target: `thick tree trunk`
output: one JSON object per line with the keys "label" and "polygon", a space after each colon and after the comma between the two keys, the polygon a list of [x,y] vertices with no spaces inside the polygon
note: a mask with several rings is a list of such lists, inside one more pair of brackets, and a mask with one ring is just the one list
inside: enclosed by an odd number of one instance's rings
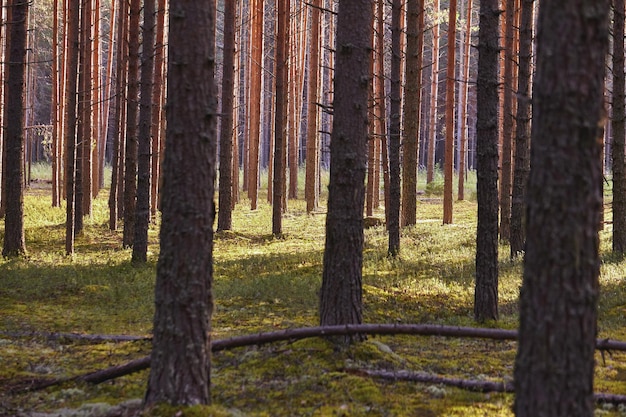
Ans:
{"label": "thick tree trunk", "polygon": [[569,0],[562,2],[542,2],[538,15],[536,74],[533,97],[531,168],[528,185],[528,221],[523,283],[520,294],[520,325],[518,350],[515,364],[516,416],[594,416],[593,389],[594,359],[600,267],[598,225],[602,204],[602,186],[601,141],[604,113],[604,76],[609,33],[610,0]]}
{"label": "thick tree trunk", "polygon": [[445,123],[446,127],[444,167],[443,224],[451,224],[453,221],[453,177],[454,155],[454,130],[455,122],[454,118],[455,92],[456,29],[456,0],[449,0],[448,36],[447,43],[447,65],[446,88],[446,118]]}
{"label": "thick tree trunk", "polygon": [[476,270],[474,316],[477,321],[494,320],[498,319],[498,152],[498,63],[499,47],[498,43],[499,27],[499,13],[498,0],[481,0],[480,6],[478,75],[477,76],[477,121],[476,125],[477,145],[477,183],[478,221],[476,243]]}
{"label": "thick tree trunk", "polygon": [[423,51],[424,31],[424,0],[408,0],[407,5],[407,36],[406,81],[404,94],[405,98],[404,123],[405,135],[403,139],[402,196],[402,226],[416,225],[417,178],[418,174],[418,166],[420,119]]}
{"label": "thick tree trunk", "polygon": [[5,155],[2,174],[4,179],[5,193],[5,229],[2,254],[5,257],[14,257],[24,255],[26,251],[24,231],[24,199],[23,190],[24,172],[22,163],[24,152],[25,132],[24,128],[25,120],[25,108],[24,110],[27,40],[29,3],[25,0],[13,0],[8,4],[11,10],[10,31],[10,41],[7,46],[9,50],[9,63],[7,85],[7,121],[4,139],[4,145]]}
{"label": "thick tree trunk", "polygon": [[511,213],[510,254],[513,259],[524,251],[525,237],[526,188],[530,168],[529,159],[531,115],[531,89],[532,39],[533,13],[534,0],[521,0],[521,6],[519,52],[517,104],[515,144],[515,157]]}
{"label": "thick tree trunk", "polygon": [[613,225],[612,248],[614,252],[621,253],[626,252],[626,181],[625,158],[625,142],[626,138],[625,121],[625,76],[624,65],[625,7],[625,0],[614,0],[613,35],[613,72],[612,107],[611,127],[613,138],[611,153],[612,160],[613,202]]}
{"label": "thick tree trunk", "polygon": [[151,155],[152,148],[151,137],[151,128],[153,104],[154,53],[155,49],[155,0],[144,0],[143,5],[142,46],[139,120],[138,133],[138,159],[137,196],[135,218],[135,225],[132,255],[132,262],[143,263],[147,262],[148,238],[148,230],[150,221]]}
{"label": "thick tree trunk", "polygon": [[[362,322],[362,290],[363,238],[363,215],[365,191],[364,186],[367,156],[368,119],[367,106],[370,75],[368,62],[371,51],[372,21],[372,10],[369,0],[356,0],[339,3],[336,44],[336,64],[334,90],[334,112],[331,145],[331,165],[323,276],[320,301],[320,321],[321,325],[346,324],[358,324]],[[344,344],[363,338],[359,335],[341,337],[339,342]]]}
{"label": "thick tree trunk", "polygon": [[157,270],[153,347],[151,358],[151,369],[145,401],[147,405],[162,402],[178,405],[206,404],[210,402],[210,341],[212,305],[212,262],[216,149],[217,91],[214,78],[215,52],[215,22],[216,6],[214,0],[170,0],[170,20],[166,142],[163,170],[161,248]]}
{"label": "thick tree trunk", "polygon": [[391,67],[389,141],[389,170],[390,174],[389,201],[387,223],[387,228],[389,233],[388,252],[390,256],[396,256],[400,250],[400,207],[401,189],[400,164],[401,107],[401,56],[403,52],[401,48],[401,33],[402,29],[401,14],[402,5],[401,0],[392,0],[391,46]]}

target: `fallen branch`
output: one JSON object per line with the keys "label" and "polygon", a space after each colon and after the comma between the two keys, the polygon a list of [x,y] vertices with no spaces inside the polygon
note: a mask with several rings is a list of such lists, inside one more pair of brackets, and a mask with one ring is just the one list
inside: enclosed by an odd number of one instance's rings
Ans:
{"label": "fallen branch", "polygon": [[147,340],[151,340],[151,336],[112,335],[69,333],[43,332],[36,332],[0,331],[0,336],[4,337],[19,338],[27,338],[38,337],[53,340],[63,339],[87,341],[96,343],[107,342],[143,341]]}
{"label": "fallen branch", "polygon": [[[400,371],[381,371],[362,369],[346,369],[345,371],[352,374],[377,378],[394,381],[409,381],[414,382],[438,384],[455,387],[467,390],[481,392],[493,392],[514,393],[514,387],[511,382],[501,382],[448,378],[420,372],[412,372],[404,370]],[[599,403],[626,404],[626,395],[622,395],[601,393],[594,393],[594,400]]]}
{"label": "fallen branch", "polygon": [[[498,340],[517,340],[517,331],[511,330],[420,324],[362,324],[354,325],[321,326],[289,329],[280,331],[240,336],[213,341],[211,346],[213,352],[245,346],[258,345],[287,340],[292,341],[315,337],[324,337],[357,334],[398,335],[396,334],[434,336],[476,338]],[[146,369],[150,366],[150,357],[148,356],[127,363],[82,375],[71,379],[94,383],[99,383]],[[626,351],[626,343],[607,339],[597,339],[596,348],[602,351]],[[26,390],[42,389],[38,386],[34,385]],[[43,388],[56,384],[52,383],[44,386]],[[68,380],[64,379],[57,383],[62,383]]]}

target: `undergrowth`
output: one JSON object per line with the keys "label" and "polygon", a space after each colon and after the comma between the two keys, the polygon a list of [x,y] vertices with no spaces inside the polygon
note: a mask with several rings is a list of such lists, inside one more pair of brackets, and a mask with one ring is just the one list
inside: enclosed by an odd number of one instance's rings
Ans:
{"label": "undergrowth", "polygon": [[[64,256],[64,208],[51,208],[47,190],[30,190],[26,197],[26,235],[28,256],[22,259],[0,261],[0,415],[56,415],[93,416],[134,415],[146,390],[147,370],[97,385],[72,382],[34,392],[22,391],[33,381],[74,376],[149,355],[149,341],[92,343],[46,338],[44,332],[68,332],[100,334],[150,335],[153,315],[153,291],[158,247],[157,224],[151,225],[148,263],[144,266],[131,265],[129,250],[121,250],[121,231],[108,231],[105,190],[94,202],[94,210],[77,242],[74,257]],[[212,359],[212,407],[156,407],[143,415],[166,416],[512,416],[512,394],[482,394],[436,385],[373,379],[355,371],[359,369],[420,371],[447,377],[501,381],[511,379],[516,346],[514,342],[408,336],[373,337],[349,349],[338,351],[325,339],[311,339],[217,352]],[[325,216],[323,208],[307,215],[304,202],[290,200],[283,222],[284,234],[280,237],[271,236],[271,207],[261,199],[258,210],[250,211],[244,199],[233,213],[234,230],[215,234],[213,339],[218,339],[264,331],[317,325],[318,290],[321,284]],[[387,258],[387,236],[383,225],[366,230],[363,277],[364,321],[370,323],[422,323],[473,326],[473,294],[476,205],[472,200],[455,202],[453,225],[442,226],[440,201],[429,197],[418,203],[418,223],[402,230],[401,253],[396,259]],[[599,336],[626,340],[626,260],[610,254],[610,225],[603,230]],[[508,259],[508,246],[500,246],[500,320],[488,326],[512,329],[518,325],[517,304],[522,263]],[[597,356],[596,392],[626,393],[626,354]],[[626,415],[619,408],[599,407],[596,415]],[[374,215],[385,218],[380,209]]]}

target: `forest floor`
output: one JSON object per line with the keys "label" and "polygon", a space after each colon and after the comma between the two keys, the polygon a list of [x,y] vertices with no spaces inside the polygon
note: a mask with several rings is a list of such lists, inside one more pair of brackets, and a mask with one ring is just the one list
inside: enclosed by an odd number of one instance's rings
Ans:
{"label": "forest floor", "polygon": [[[153,314],[153,290],[158,252],[156,225],[150,231],[149,263],[141,267],[130,264],[131,251],[121,249],[121,232],[107,229],[106,190],[94,202],[94,210],[77,242],[74,257],[64,256],[64,209],[50,207],[49,191],[33,188],[26,195],[26,259],[0,260],[0,416],[131,416],[136,411],[147,386],[147,370],[98,384],[70,382],[35,391],[24,390],[36,381],[71,377],[146,356],[150,351],[149,340],[115,342],[51,337],[50,333],[150,336]],[[186,416],[512,416],[513,394],[471,392],[434,383],[391,381],[367,376],[363,370],[410,371],[451,378],[499,382],[512,380],[516,342],[425,336],[370,336],[365,342],[338,352],[328,340],[315,338],[219,351],[212,358],[212,407],[160,408],[143,415]],[[271,236],[271,207],[263,202],[252,212],[244,200],[235,209],[233,231],[215,235],[213,339],[317,325],[318,290],[321,284],[325,212],[306,213],[303,201],[290,201],[284,220],[284,237]],[[387,236],[383,225],[366,230],[363,277],[364,322],[368,323],[437,324],[460,326],[477,326],[473,319],[474,267],[476,201],[461,201],[454,204],[454,224],[442,226],[440,201],[431,198],[418,203],[418,224],[402,230],[401,253],[397,259],[387,258]],[[602,238],[601,299],[599,309],[599,337],[626,340],[626,260],[610,253],[610,215],[608,211]],[[509,261],[508,246],[500,246],[500,320],[485,327],[516,329],[522,261]],[[597,354],[595,392],[626,394],[626,353]],[[625,406],[598,405],[595,415],[626,416]]]}

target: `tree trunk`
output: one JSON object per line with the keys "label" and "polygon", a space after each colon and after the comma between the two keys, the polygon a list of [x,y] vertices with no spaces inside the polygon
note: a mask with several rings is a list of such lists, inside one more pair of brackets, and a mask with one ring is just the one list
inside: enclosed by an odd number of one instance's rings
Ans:
{"label": "tree trunk", "polygon": [[151,369],[145,401],[146,405],[164,402],[176,405],[210,404],[210,341],[212,306],[212,262],[214,207],[213,203],[216,155],[217,91],[214,78],[215,52],[215,20],[216,6],[214,0],[170,0],[170,20],[166,143],[163,170],[161,248],[157,270],[153,347],[151,358]]}
{"label": "tree trunk", "polygon": [[463,51],[463,61],[462,65],[463,71],[459,87],[460,101],[459,130],[460,136],[459,140],[458,177],[458,192],[457,197],[460,201],[464,200],[465,180],[467,168],[466,164],[467,160],[467,144],[468,140],[467,117],[469,85],[470,81],[469,73],[470,65],[470,52],[472,25],[472,0],[467,0],[467,6],[466,27],[462,43]]}
{"label": "tree trunk", "polygon": [[79,46],[80,0],[69,0],[67,10],[67,60],[66,99],[65,107],[66,111],[65,121],[66,167],[67,169],[66,180],[66,252],[69,256],[74,253],[74,233],[75,235],[74,214],[75,203],[74,194],[74,180],[76,160],[75,156],[76,142],[76,115],[78,70]]}
{"label": "tree trunk", "polygon": [[440,0],[434,0],[434,7],[435,14],[432,31],[432,55],[431,78],[430,106],[429,119],[429,131],[427,161],[427,183],[431,183],[434,179],[435,152],[437,137],[437,112],[438,90],[439,55],[439,24],[438,17]]}
{"label": "tree trunk", "polygon": [[385,213],[385,224],[388,225],[389,206],[390,208],[389,199],[390,178],[389,171],[388,144],[387,137],[386,112],[385,73],[385,60],[384,35],[385,31],[384,26],[384,0],[377,0],[377,16],[376,20],[377,24],[376,36],[377,40],[377,47],[375,52],[377,56],[376,62],[375,93],[376,100],[375,113],[375,118],[378,122],[377,125],[378,129],[375,133],[380,138],[381,144],[381,163],[383,174]]}
{"label": "tree trunk", "polygon": [[[367,104],[370,75],[368,62],[371,51],[372,21],[372,11],[369,0],[356,0],[349,2],[339,2],[336,42],[336,64],[334,90],[335,95],[332,138],[330,143],[331,163],[323,275],[320,302],[320,325],[347,324],[358,324],[362,322],[362,290],[363,238],[363,215],[365,191],[364,186],[367,156]],[[361,335],[343,336],[339,342],[344,344],[363,339]]]}
{"label": "tree trunk", "polygon": [[9,43],[9,66],[7,84],[7,112],[6,129],[4,138],[5,162],[3,166],[3,172],[6,202],[5,207],[5,229],[2,256],[7,257],[16,257],[26,254],[24,227],[24,201],[23,188],[24,172],[22,163],[24,152],[25,130],[24,131],[25,117],[24,107],[28,21],[29,2],[25,0],[12,0],[9,4],[11,11]]}
{"label": "tree trunk", "polygon": [[308,86],[308,93],[306,149],[306,154],[305,197],[307,204],[307,212],[311,212],[317,208],[319,203],[319,186],[318,182],[319,174],[319,153],[318,118],[319,65],[320,43],[320,0],[312,0],[311,7],[311,32],[309,38],[309,51],[308,78],[307,82]]}
{"label": "tree trunk", "polygon": [[165,0],[158,0],[157,4],[156,19],[156,36],[154,58],[154,75],[152,97],[152,116],[151,129],[152,145],[151,168],[151,196],[150,208],[151,218],[155,220],[158,209],[160,176],[162,153],[161,154],[162,141],[162,137],[161,133],[163,122],[162,123],[163,108],[162,104],[164,92],[164,85],[163,81],[164,71],[164,27],[166,3]]}
{"label": "tree trunk", "polygon": [[135,225],[132,255],[132,262],[143,263],[147,262],[148,238],[148,230],[150,221],[151,153],[152,149],[151,138],[151,129],[153,102],[154,57],[155,45],[155,0],[143,0],[143,10],[142,43],[139,122],[138,133],[138,160],[137,193]]}
{"label": "tree trunk", "polygon": [[520,293],[520,320],[519,341],[514,373],[516,395],[514,407],[517,416],[594,416],[593,380],[600,265],[598,223],[602,205],[602,186],[601,141],[604,113],[604,76],[609,33],[609,0],[569,0],[557,3],[547,2],[541,4],[538,17],[536,73],[533,103],[531,170],[528,185],[528,227],[523,281]]}
{"label": "tree trunk", "polygon": [[141,0],[130,0],[130,17],[128,25],[128,81],[126,121],[126,129],[124,189],[124,216],[123,247],[128,248],[133,246],[135,233],[137,186],[138,129],[139,99],[139,64],[140,58],[139,54],[140,46],[139,40],[140,24]]}
{"label": "tree trunk", "polygon": [[532,41],[533,11],[534,0],[521,0],[521,6],[519,52],[517,104],[515,144],[515,159],[512,197],[510,247],[511,258],[515,258],[524,251],[525,241],[525,233],[526,191],[528,176],[530,170],[529,157],[531,117]]}
{"label": "tree trunk", "polygon": [[288,91],[288,79],[289,69],[288,64],[289,38],[289,24],[290,0],[278,0],[278,20],[276,50],[276,68],[275,133],[274,159],[273,212],[272,233],[276,236],[282,235],[283,192],[284,190],[286,145],[287,121]]}
{"label": "tree trunk", "polygon": [[222,91],[222,113],[220,129],[219,198],[219,203],[217,229],[219,231],[232,229],[232,190],[233,158],[233,132],[234,88],[234,68],[236,17],[236,5],[235,1],[225,2],[224,21],[224,39]]}
{"label": "tree trunk", "polygon": [[423,51],[424,31],[424,0],[407,0],[407,6],[408,19],[407,24],[407,36],[405,100],[405,135],[403,139],[402,200],[402,226],[416,225],[416,211],[418,164],[420,121]]}
{"label": "tree trunk", "polygon": [[476,272],[474,314],[476,321],[498,320],[498,119],[499,97],[498,98],[499,13],[498,0],[481,0],[480,6],[478,74],[477,79],[477,116],[476,129],[478,221],[476,243]]}
{"label": "tree trunk", "polygon": [[614,252],[621,253],[626,252],[626,182],[625,159],[625,139],[626,135],[625,126],[625,79],[624,64],[625,8],[625,0],[614,0],[613,35],[613,71],[612,108],[611,127],[613,139],[611,151],[612,160],[613,202],[613,225],[612,248]]}
{"label": "tree trunk", "polygon": [[400,162],[401,106],[401,56],[403,52],[401,48],[401,33],[402,29],[401,14],[402,5],[401,0],[392,0],[391,46],[391,66],[389,141],[389,170],[390,174],[389,197],[387,228],[389,233],[388,252],[389,256],[396,256],[400,249],[400,199],[401,195]]}
{"label": "tree trunk", "polygon": [[261,91],[263,52],[264,4],[264,0],[252,0],[251,13],[252,17],[251,22],[252,41],[251,46],[250,76],[249,80],[250,86],[250,114],[249,118],[250,122],[248,142],[249,142],[248,157],[248,175],[247,179],[249,196],[252,210],[257,209],[258,192],[260,139],[261,133],[260,129],[261,119]]}
{"label": "tree trunk", "polygon": [[444,186],[443,219],[443,224],[451,224],[453,221],[453,177],[454,155],[454,129],[455,79],[456,23],[456,0],[449,0],[449,7],[448,35],[447,44],[447,65],[446,88],[446,131],[445,144],[444,167]]}
{"label": "tree trunk", "polygon": [[60,174],[59,176],[60,164],[60,143],[59,136],[60,132],[59,125],[59,55],[58,40],[59,36],[58,5],[58,0],[53,0],[53,15],[52,38],[52,55],[51,76],[52,80],[51,93],[51,114],[52,136],[51,150],[52,176],[52,207],[60,207],[61,203]]}

